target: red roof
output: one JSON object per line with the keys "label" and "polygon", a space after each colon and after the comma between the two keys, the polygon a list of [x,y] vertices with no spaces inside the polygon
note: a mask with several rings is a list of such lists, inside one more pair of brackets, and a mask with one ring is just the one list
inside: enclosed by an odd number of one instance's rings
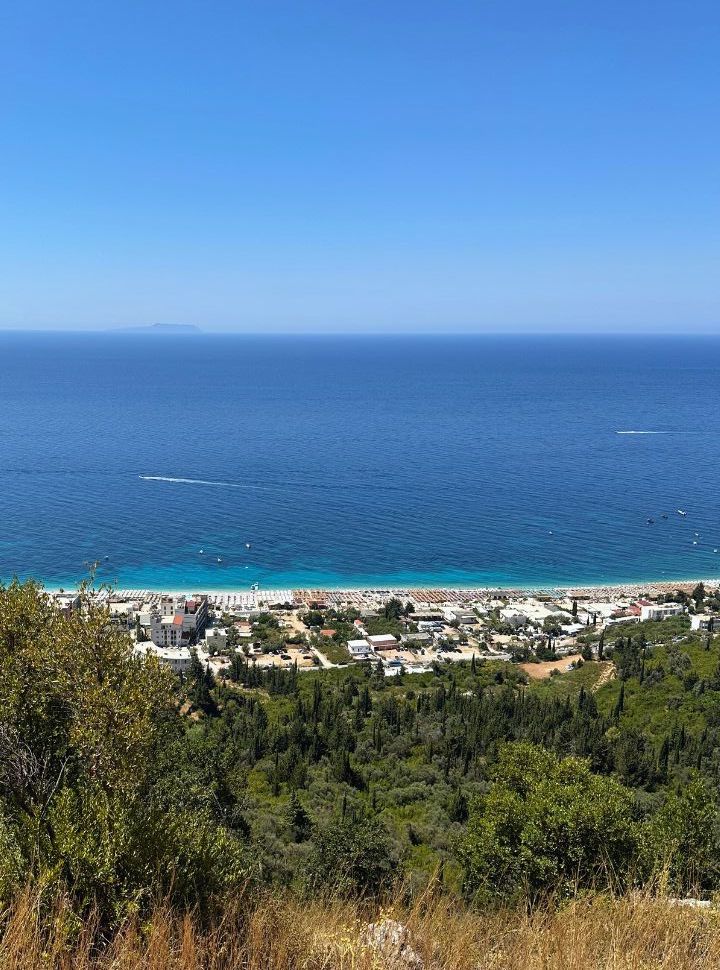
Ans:
{"label": "red roof", "polygon": [[173,621],[173,625],[178,625],[182,626],[183,623],[183,619],[182,615],[178,614],[174,616]]}
{"label": "red roof", "polygon": [[326,637],[331,637],[337,632],[333,629],[323,629],[322,631],[321,629],[321,634]]}

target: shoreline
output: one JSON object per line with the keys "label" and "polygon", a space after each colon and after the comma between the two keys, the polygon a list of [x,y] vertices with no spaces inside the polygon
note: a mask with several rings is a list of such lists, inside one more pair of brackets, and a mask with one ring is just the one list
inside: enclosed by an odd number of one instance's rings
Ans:
{"label": "shoreline", "polygon": [[[720,586],[720,577],[699,576],[688,578],[643,580],[611,583],[547,584],[525,584],[483,586],[438,584],[434,585],[392,584],[332,586],[271,586],[254,590],[240,587],[164,586],[140,586],[112,585],[113,596],[122,596],[135,592],[178,596],[199,593],[214,597],[254,597],[260,601],[268,600],[273,594],[286,593],[298,594],[305,597],[326,593],[341,599],[343,594],[354,595],[385,596],[423,594],[456,593],[464,598],[474,595],[483,596],[494,594],[501,596],[571,595],[588,598],[599,594],[636,596],[644,593],[658,595],[684,589],[687,593],[700,582],[707,587]],[[43,585],[44,590],[51,594],[76,592],[79,585]]]}

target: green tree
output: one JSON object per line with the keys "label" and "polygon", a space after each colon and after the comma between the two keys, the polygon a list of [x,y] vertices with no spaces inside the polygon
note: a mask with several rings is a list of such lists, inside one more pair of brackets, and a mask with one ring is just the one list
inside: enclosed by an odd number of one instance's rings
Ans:
{"label": "green tree", "polygon": [[188,689],[188,696],[197,709],[211,716],[217,714],[217,705],[213,695],[214,679],[211,670],[200,661],[196,651],[194,648],[191,652],[191,665],[188,677],[189,684]]}
{"label": "green tree", "polygon": [[543,621],[543,631],[551,637],[557,637],[561,632],[561,625],[565,620],[565,615],[557,613],[545,617]]}
{"label": "green tree", "polygon": [[617,700],[613,710],[613,718],[618,721],[624,709],[625,688],[625,684],[621,683]]}
{"label": "green tree", "polygon": [[314,847],[307,869],[307,880],[311,888],[317,891],[357,895],[374,894],[389,886],[398,875],[399,860],[387,832],[375,818],[355,819],[347,815],[316,830],[314,834]]}
{"label": "green tree", "polygon": [[396,620],[400,619],[404,612],[404,608],[401,600],[396,597],[392,597],[383,605],[383,614],[386,619],[392,620]]}
{"label": "green tree", "polygon": [[696,773],[682,788],[670,792],[660,810],[649,819],[643,830],[642,853],[646,874],[668,878],[672,891],[683,893],[714,889],[720,876],[720,845],[718,829],[718,806],[716,792]]}
{"label": "green tree", "polygon": [[[80,911],[95,907],[101,920],[108,924],[120,919],[126,907],[158,890],[196,901],[247,874],[242,847],[202,808],[189,812],[183,803],[188,793],[179,791],[175,800],[160,796],[161,767],[182,734],[172,675],[153,658],[134,657],[129,633],[119,630],[88,587],[81,591],[81,608],[67,616],[56,609],[51,599],[35,584],[15,582],[0,591],[0,845],[9,862],[10,876],[18,867],[41,884],[69,892]],[[8,884],[8,861],[0,871],[0,883]]]}
{"label": "green tree", "polygon": [[477,799],[471,808],[467,831],[459,847],[465,875],[464,882],[466,894],[479,900],[532,898],[540,893],[607,884],[612,878],[620,880],[629,873],[637,853],[637,833],[633,815],[633,794],[614,780],[590,773],[588,761],[574,757],[561,759],[553,753],[524,742],[506,745],[502,750],[489,792]]}
{"label": "green tree", "polygon": [[300,843],[306,841],[310,836],[312,829],[312,821],[309,815],[303,806],[296,791],[292,791],[287,811],[287,816],[288,824],[293,842]]}

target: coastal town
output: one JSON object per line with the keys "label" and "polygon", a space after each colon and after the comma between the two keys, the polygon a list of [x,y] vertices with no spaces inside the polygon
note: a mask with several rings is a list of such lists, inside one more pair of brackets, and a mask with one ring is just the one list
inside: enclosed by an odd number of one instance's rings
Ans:
{"label": "coastal town", "polygon": [[[530,671],[561,672],[596,654],[603,632],[617,624],[627,625],[688,614],[691,630],[720,631],[720,590],[716,580],[627,586],[543,590],[458,589],[292,590],[286,589],[184,594],[135,589],[101,590],[91,594],[108,608],[112,623],[130,633],[137,655],[154,655],[175,673],[183,676],[198,659],[215,677],[222,677],[238,654],[257,667],[295,668],[300,671],[370,662],[381,667],[386,675],[425,672],[438,663],[490,660],[518,662]],[[79,593],[58,592],[53,594],[58,607],[69,612],[80,607]]]}

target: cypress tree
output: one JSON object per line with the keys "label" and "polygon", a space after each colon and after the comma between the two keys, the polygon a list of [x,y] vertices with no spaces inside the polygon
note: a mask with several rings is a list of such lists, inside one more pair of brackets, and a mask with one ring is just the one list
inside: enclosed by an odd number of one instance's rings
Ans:
{"label": "cypress tree", "polygon": [[625,684],[621,682],[620,690],[616,704],[613,711],[613,717],[615,720],[619,720],[620,716],[624,709]]}

